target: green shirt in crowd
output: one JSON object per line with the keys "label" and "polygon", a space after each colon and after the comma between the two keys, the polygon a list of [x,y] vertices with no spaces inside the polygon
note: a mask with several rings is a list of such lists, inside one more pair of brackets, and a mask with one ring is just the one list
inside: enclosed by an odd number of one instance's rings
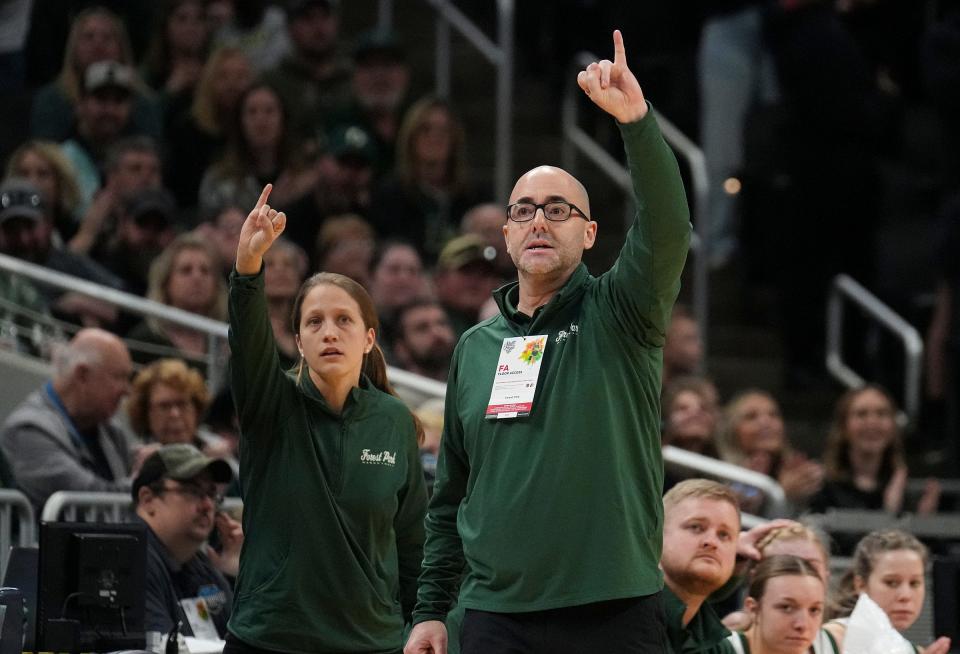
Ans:
{"label": "green shirt in crowd", "polygon": [[366,378],[350,392],[341,414],[333,412],[306,372],[298,377],[286,373],[280,365],[264,297],[262,272],[255,276],[231,275],[229,304],[232,388],[241,425],[240,474],[244,503],[243,525],[245,538],[229,631],[250,646],[277,651],[311,653],[395,653],[403,647],[403,630],[413,607],[422,552],[426,493],[413,420],[404,403],[372,386]]}
{"label": "green shirt in crowd", "polygon": [[[662,137],[651,110],[641,121],[621,126],[638,210],[618,259],[609,272],[593,278],[582,263],[552,299],[529,318],[518,311],[519,285],[509,284],[495,293],[501,313],[465,332],[455,351],[448,380],[444,429],[435,488],[427,516],[427,540],[414,623],[443,619],[454,600],[467,609],[509,613],[551,609],[657,593],[663,585],[658,565],[662,544],[662,466],[659,409],[664,334],[679,286],[690,234],[689,213],[676,159]],[[528,417],[495,420],[484,418],[504,338],[547,335],[532,409]]]}
{"label": "green shirt in crowd", "polygon": [[682,620],[687,607],[666,585],[663,592],[663,598],[670,649],[669,654],[735,654],[733,647],[727,639],[730,634],[709,602],[705,602],[687,625],[683,627]]}

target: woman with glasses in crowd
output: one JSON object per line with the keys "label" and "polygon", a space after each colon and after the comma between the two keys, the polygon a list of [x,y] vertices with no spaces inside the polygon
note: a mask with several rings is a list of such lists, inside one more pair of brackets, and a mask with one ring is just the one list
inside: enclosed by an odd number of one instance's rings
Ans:
{"label": "woman with glasses in crowd", "polygon": [[231,458],[233,453],[226,441],[202,426],[201,421],[210,404],[210,395],[202,375],[179,359],[168,358],[156,361],[140,370],[134,378],[126,406],[131,426],[136,434],[146,442],[167,445],[177,443],[191,444],[208,456],[216,458]]}

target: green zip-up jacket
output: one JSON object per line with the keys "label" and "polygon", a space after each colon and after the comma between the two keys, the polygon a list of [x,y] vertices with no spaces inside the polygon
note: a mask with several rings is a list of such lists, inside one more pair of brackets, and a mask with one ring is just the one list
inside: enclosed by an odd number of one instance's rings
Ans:
{"label": "green zip-up jacket", "polygon": [[[549,609],[656,593],[663,585],[658,565],[662,544],[662,461],[659,430],[659,404],[664,333],[677,292],[690,236],[689,212],[675,157],[663,140],[651,110],[641,121],[621,126],[639,211],[616,263],[606,274],[593,278],[582,263],[555,296],[530,319],[517,311],[519,292],[516,282],[495,293],[501,314],[468,330],[458,342],[448,380],[444,430],[434,493],[427,516],[427,543],[413,623],[443,618],[456,595],[462,573],[459,602],[465,608],[508,613]],[[548,334],[531,414],[525,418],[494,420],[484,419],[503,342],[508,337]]]}
{"label": "green zip-up jacket", "polygon": [[264,297],[263,275],[243,276],[232,273],[229,302],[232,388],[241,425],[240,474],[244,503],[243,525],[245,538],[229,630],[247,644],[268,650],[310,653],[394,653],[402,649],[402,632],[413,606],[422,551],[426,493],[412,416],[401,401],[373,387],[365,377],[351,392],[340,416],[329,407],[307,373],[298,379],[281,369]]}

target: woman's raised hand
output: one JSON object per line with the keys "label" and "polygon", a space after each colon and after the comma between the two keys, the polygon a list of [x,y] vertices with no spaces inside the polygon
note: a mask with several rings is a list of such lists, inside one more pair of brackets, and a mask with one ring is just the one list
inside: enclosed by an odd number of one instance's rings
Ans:
{"label": "woman's raised hand", "polygon": [[272,184],[266,184],[256,205],[248,215],[242,227],[237,250],[236,269],[239,274],[248,275],[254,275],[260,271],[262,264],[262,257],[285,228],[286,220],[286,215],[270,207],[267,203],[272,188]]}

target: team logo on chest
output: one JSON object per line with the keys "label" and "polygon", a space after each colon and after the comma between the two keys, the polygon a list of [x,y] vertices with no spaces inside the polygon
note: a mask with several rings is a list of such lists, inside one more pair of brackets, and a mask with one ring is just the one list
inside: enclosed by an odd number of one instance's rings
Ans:
{"label": "team logo on chest", "polygon": [[396,452],[383,451],[374,453],[369,449],[363,449],[360,458],[361,463],[373,465],[377,465],[394,466],[396,463]]}
{"label": "team logo on chest", "polygon": [[555,341],[558,344],[564,342],[568,337],[575,336],[579,333],[579,326],[575,323],[571,323],[568,330],[560,330],[557,335]]}

